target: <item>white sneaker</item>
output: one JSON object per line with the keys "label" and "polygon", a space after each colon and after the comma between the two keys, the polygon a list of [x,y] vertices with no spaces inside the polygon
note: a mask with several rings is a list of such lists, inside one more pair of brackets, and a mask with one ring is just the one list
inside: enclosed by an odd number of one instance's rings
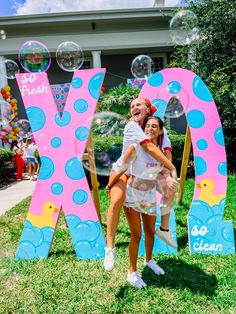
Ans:
{"label": "white sneaker", "polygon": [[155,274],[160,275],[164,275],[165,273],[165,272],[152,258],[151,260],[147,262],[148,261],[144,260],[144,266],[146,266],[152,270]]}
{"label": "white sneaker", "polygon": [[105,253],[104,264],[104,268],[106,271],[110,271],[114,268],[115,260],[115,248],[111,249],[112,248],[105,247]]}
{"label": "white sneaker", "polygon": [[159,226],[155,231],[155,234],[162,240],[167,244],[172,247],[177,249],[178,245],[172,238],[172,234],[170,230],[168,231],[162,231]]}
{"label": "white sneaker", "polygon": [[146,285],[146,284],[142,279],[138,272],[133,272],[132,274],[128,273],[127,278],[128,282],[134,287],[138,289],[140,289],[147,286]]}

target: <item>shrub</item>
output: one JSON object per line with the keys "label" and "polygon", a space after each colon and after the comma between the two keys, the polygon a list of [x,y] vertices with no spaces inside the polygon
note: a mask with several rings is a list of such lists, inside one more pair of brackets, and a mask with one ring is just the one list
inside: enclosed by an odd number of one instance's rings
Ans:
{"label": "shrub", "polygon": [[10,149],[0,148],[0,183],[13,177],[14,175],[14,165],[12,161],[13,154],[11,150]]}
{"label": "shrub", "polygon": [[121,85],[112,89],[99,101],[99,105],[98,106],[97,111],[110,111],[115,112],[126,117],[127,118],[129,118],[130,104],[130,102],[134,99],[138,97],[140,90],[136,88],[125,85]]}

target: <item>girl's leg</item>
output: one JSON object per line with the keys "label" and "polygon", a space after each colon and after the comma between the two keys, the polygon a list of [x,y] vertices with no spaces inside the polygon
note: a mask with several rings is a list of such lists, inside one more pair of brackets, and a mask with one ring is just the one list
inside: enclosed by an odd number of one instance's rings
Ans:
{"label": "girl's leg", "polygon": [[146,257],[144,263],[144,265],[150,268],[155,274],[160,275],[164,275],[165,273],[163,269],[153,260],[152,259],[153,248],[154,244],[155,224],[156,220],[156,216],[151,216],[146,214],[142,214],[143,225],[145,236],[145,241]]}
{"label": "girl's leg", "polygon": [[146,260],[147,262],[151,260],[152,259],[152,255],[154,243],[155,226],[156,220],[156,216],[152,216],[147,214],[142,214],[143,225],[145,236],[145,242],[146,256]]}
{"label": "girl's leg", "polygon": [[107,214],[107,247],[112,249],[114,246],[115,239],[115,235],[117,230],[120,214],[120,210],[123,204],[125,198],[126,188],[127,177],[123,174],[118,181],[112,186],[110,193],[110,203]]}
{"label": "girl's leg", "polygon": [[141,224],[140,213],[136,211],[131,208],[128,208],[124,207],[125,214],[128,222],[131,235],[130,239],[129,248],[130,268],[130,273],[136,272],[137,270],[137,264],[138,250],[140,242],[142,232],[141,228]]}
{"label": "girl's leg", "polygon": [[178,247],[177,243],[173,240],[171,231],[169,229],[169,224],[170,212],[174,202],[175,190],[170,189],[167,185],[166,180],[166,179],[169,175],[169,174],[168,170],[164,168],[159,174],[157,178],[157,190],[162,194],[162,198],[161,202],[163,205],[161,209],[161,226],[157,229],[156,230],[156,235],[166,243],[172,247],[176,248]]}

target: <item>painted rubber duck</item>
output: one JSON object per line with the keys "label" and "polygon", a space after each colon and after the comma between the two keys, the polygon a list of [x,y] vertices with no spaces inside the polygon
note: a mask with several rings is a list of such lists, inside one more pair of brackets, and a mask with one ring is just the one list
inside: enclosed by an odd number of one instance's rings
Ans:
{"label": "painted rubber duck", "polygon": [[36,214],[33,214],[29,212],[26,219],[34,226],[38,228],[49,227],[55,228],[55,222],[52,216],[52,215],[58,211],[58,209],[54,203],[50,201],[46,202],[45,202],[42,207],[42,212],[40,215]]}
{"label": "painted rubber duck", "polygon": [[221,194],[214,194],[215,184],[213,180],[206,178],[202,180],[201,181],[201,182],[196,184],[196,185],[201,191],[199,195],[199,200],[201,200],[209,204],[211,207],[215,205],[218,205],[223,198],[225,198],[226,194],[227,193]]}

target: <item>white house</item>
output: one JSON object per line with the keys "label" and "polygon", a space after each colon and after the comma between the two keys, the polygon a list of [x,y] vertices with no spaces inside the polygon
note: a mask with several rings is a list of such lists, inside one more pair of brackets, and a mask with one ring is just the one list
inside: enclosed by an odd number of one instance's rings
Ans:
{"label": "white house", "polygon": [[[133,77],[130,70],[132,61],[138,54],[147,54],[153,59],[155,66],[155,71],[165,68],[174,49],[174,45],[171,41],[169,31],[169,21],[173,15],[175,8],[160,7],[165,1],[156,1],[156,6],[152,8],[138,9],[130,9],[108,10],[46,14],[4,17],[0,19],[0,29],[4,29],[7,33],[7,40],[0,40],[0,60],[7,58],[17,61],[17,57],[19,49],[24,42],[31,40],[37,40],[45,44],[51,52],[52,59],[52,63],[48,73],[51,84],[63,83],[71,81],[72,73],[63,71],[57,64],[55,57],[55,52],[59,44],[65,41],[73,41],[79,44],[85,54],[84,68],[99,67],[105,67],[107,71],[104,83],[107,90],[122,83],[126,83],[127,79]],[[22,102],[15,79],[6,81],[4,77],[0,75],[0,87],[6,84],[10,85],[12,89],[12,93],[18,100],[20,105]],[[23,106],[19,105],[19,116],[24,117],[25,115]],[[178,128],[178,124],[182,125],[181,117],[175,124]],[[25,72],[22,68],[20,72]]]}

